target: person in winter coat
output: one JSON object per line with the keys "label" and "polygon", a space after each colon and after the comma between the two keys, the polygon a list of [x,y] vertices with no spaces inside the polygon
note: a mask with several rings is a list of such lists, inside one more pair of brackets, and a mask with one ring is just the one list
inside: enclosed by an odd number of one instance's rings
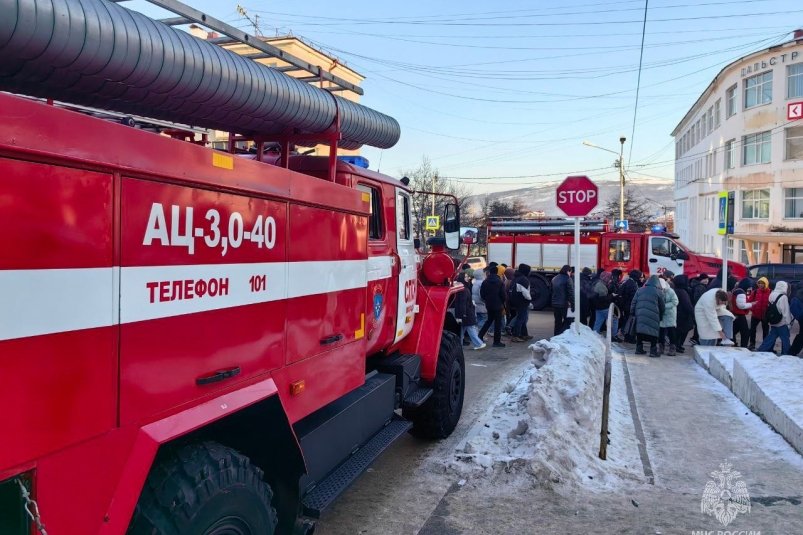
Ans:
{"label": "person in winter coat", "polygon": [[756,283],[756,287],[750,295],[748,301],[752,304],[751,313],[752,313],[748,348],[751,350],[755,349],[757,340],[757,330],[760,324],[762,331],[762,340],[767,338],[769,330],[769,325],[764,316],[768,306],[770,293],[769,282],[766,277],[760,277]]}
{"label": "person in winter coat", "polygon": [[[620,290],[621,310],[622,314],[621,321],[624,328],[628,325],[628,322],[631,315],[631,304],[636,293],[639,288],[638,282],[643,274],[638,270],[633,270],[625,275],[620,285]],[[635,339],[628,333],[625,333],[625,342],[634,343]]]}
{"label": "person in winter coat", "polygon": [[[595,310],[595,320],[593,326],[594,332],[601,333],[602,326],[607,320],[609,306],[613,300],[613,296],[609,293],[609,288],[612,278],[611,273],[606,272],[602,272],[592,287],[594,308]],[[611,334],[615,337],[615,329]]]}
{"label": "person in winter coat", "polygon": [[679,299],[676,293],[664,277],[659,280],[665,304],[665,308],[661,318],[658,347],[659,354],[664,354],[665,344],[669,344],[666,353],[669,356],[675,356],[676,352],[675,348],[675,344],[677,320],[677,310]]}
{"label": "person in winter coat", "polygon": [[[702,295],[708,290],[708,285],[711,279],[704,272],[690,282],[690,295],[693,307],[696,305]],[[699,343],[699,335],[695,318],[694,325],[694,332],[692,336],[692,343],[694,344]]]}
{"label": "person in winter coat", "polygon": [[510,306],[517,312],[511,326],[511,330],[512,336],[511,341],[516,342],[524,342],[533,338],[527,334],[526,328],[531,300],[529,274],[531,270],[529,265],[522,263],[515,272],[515,277],[508,292]]}
{"label": "person in winter coat", "polygon": [[687,275],[678,275],[673,278],[675,295],[678,297],[676,336],[674,342],[676,352],[681,353],[685,352],[684,345],[689,333],[693,329],[694,323],[694,309],[689,292],[688,279]]}
{"label": "person in winter coat", "polygon": [[505,267],[504,272],[499,274],[503,282],[506,297],[505,304],[505,308],[502,319],[502,323],[503,333],[510,335],[511,333],[511,324],[516,314],[515,308],[509,301],[509,290],[515,277],[515,271],[513,268]]}
{"label": "person in winter coat", "polygon": [[801,285],[790,302],[790,312],[792,316],[798,323],[799,331],[794,340],[790,348],[789,353],[790,355],[799,356],[801,351],[803,348],[803,285]]}
{"label": "person in winter coat", "polygon": [[455,318],[461,327],[460,339],[462,339],[467,332],[474,349],[479,350],[485,348],[486,344],[479,337],[477,331],[477,321],[475,309],[471,294],[471,284],[467,277],[467,273],[464,271],[457,276],[456,281],[461,283],[464,287],[463,291],[457,294],[455,298]]}
{"label": "person in winter coat", "polygon": [[731,294],[730,309],[735,317],[733,326],[734,332],[734,336],[733,340],[736,344],[736,335],[739,334],[739,343],[741,347],[745,348],[749,347],[750,329],[747,319],[747,316],[754,304],[747,301],[748,293],[752,287],[752,280],[748,278],[743,278],[737,285]]}
{"label": "person in winter coat", "polygon": [[658,275],[652,275],[642,288],[637,291],[631,304],[631,313],[635,315],[637,339],[636,354],[646,354],[643,345],[644,341],[649,341],[650,345],[649,357],[659,358],[657,347],[661,319],[663,315],[665,306],[661,290]]}
{"label": "person in winter coat", "polygon": [[484,302],[480,294],[481,286],[485,279],[485,270],[477,269],[474,273],[472,284],[472,299],[474,303],[477,321],[478,326],[482,327],[487,319],[487,310]]}
{"label": "person in winter coat", "polygon": [[580,274],[580,283],[581,287],[580,296],[580,322],[584,325],[589,325],[591,317],[594,317],[594,311],[591,306],[590,300],[592,295],[592,272],[590,268],[584,267]]}
{"label": "person in winter coat", "polygon": [[553,309],[554,321],[554,335],[559,335],[567,328],[567,312],[569,308],[574,309],[574,286],[571,277],[572,272],[570,265],[564,265],[558,274],[551,281],[552,290],[551,299],[551,304]]}
{"label": "person in winter coat", "polygon": [[792,322],[792,318],[788,293],[788,284],[784,281],[776,282],[774,290],[770,293],[768,311],[770,306],[775,305],[781,314],[781,320],[775,323],[770,323],[770,329],[767,338],[763,340],[761,345],[759,346],[758,351],[765,351],[774,352],[775,341],[779,338],[781,339],[781,354],[785,355],[790,353],[790,325]]}
{"label": "person in winter coat", "polygon": [[609,295],[612,297],[612,303],[616,305],[617,309],[613,319],[614,325],[614,329],[612,333],[612,341],[621,342],[625,341],[619,335],[622,324],[619,319],[621,317],[622,305],[621,286],[623,282],[623,273],[621,269],[615,268],[611,270],[611,281],[608,286]]}
{"label": "person in winter coat", "polygon": [[479,338],[482,339],[493,324],[494,330],[493,338],[494,340],[493,347],[506,347],[501,341],[502,327],[502,316],[504,307],[505,297],[503,282],[499,276],[495,265],[489,265],[486,279],[482,284],[480,290],[481,297],[485,304],[488,316],[479,333]]}
{"label": "person in winter coat", "polygon": [[718,340],[729,340],[720,322],[717,308],[718,306],[725,307],[729,299],[727,292],[720,289],[714,288],[705,292],[700,298],[695,306],[694,313],[701,345],[714,346]]}

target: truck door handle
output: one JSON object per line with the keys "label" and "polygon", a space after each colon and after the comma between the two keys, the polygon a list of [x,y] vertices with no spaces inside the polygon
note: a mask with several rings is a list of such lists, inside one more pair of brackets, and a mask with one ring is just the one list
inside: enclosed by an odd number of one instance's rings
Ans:
{"label": "truck door handle", "polygon": [[650,258],[649,261],[651,263],[657,263],[658,260],[655,258]]}
{"label": "truck door handle", "polygon": [[324,338],[320,340],[320,345],[329,345],[337,342],[343,339],[343,335],[341,334],[336,334]]}
{"label": "truck door handle", "polygon": [[241,371],[241,367],[235,367],[227,369],[218,370],[210,374],[196,378],[195,382],[199,386],[215,383],[239,375]]}

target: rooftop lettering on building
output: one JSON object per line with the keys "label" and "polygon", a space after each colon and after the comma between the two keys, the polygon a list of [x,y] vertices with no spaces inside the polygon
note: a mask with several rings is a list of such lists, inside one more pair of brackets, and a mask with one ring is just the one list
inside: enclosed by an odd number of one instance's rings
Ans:
{"label": "rooftop lettering on building", "polygon": [[789,63],[793,62],[799,57],[799,51],[793,51],[791,52],[777,55],[771,57],[767,60],[756,61],[753,65],[749,65],[741,69],[741,77],[744,77],[750,74],[763,71],[779,63],[779,57],[781,65],[787,62],[787,56],[789,56]]}

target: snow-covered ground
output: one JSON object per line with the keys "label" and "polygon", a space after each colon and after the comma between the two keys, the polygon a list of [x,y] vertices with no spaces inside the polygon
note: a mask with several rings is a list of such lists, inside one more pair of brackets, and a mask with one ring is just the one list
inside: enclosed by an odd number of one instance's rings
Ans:
{"label": "snow-covered ground", "polygon": [[598,457],[604,372],[606,349],[602,338],[583,325],[578,335],[571,330],[548,340],[542,340],[530,346],[532,361],[517,380],[506,385],[503,391],[458,447],[453,458],[447,461],[449,467],[468,477],[486,477],[501,473],[515,475],[542,486],[556,487],[581,485],[588,488],[602,490],[620,487],[626,482],[643,481],[643,475],[623,376],[621,355],[612,359],[612,381],[610,398],[608,459],[604,461]]}

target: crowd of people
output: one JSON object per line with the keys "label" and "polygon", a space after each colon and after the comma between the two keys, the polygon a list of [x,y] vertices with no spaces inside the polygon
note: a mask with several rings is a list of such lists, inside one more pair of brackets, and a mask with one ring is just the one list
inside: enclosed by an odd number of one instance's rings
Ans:
{"label": "crowd of people", "polygon": [[492,262],[482,270],[474,270],[465,263],[456,280],[465,287],[454,299],[454,316],[460,326],[463,344],[479,351],[487,346],[483,338],[490,332],[493,338],[493,347],[506,347],[502,340],[503,333],[513,342],[525,342],[534,338],[528,333],[527,326],[531,300],[529,275],[532,268],[526,264],[520,264],[516,270],[505,265]]}
{"label": "crowd of people", "polygon": [[[613,341],[635,343],[635,353],[658,357],[664,354],[670,356],[685,352],[686,344],[739,346],[753,350],[774,352],[776,343],[780,339],[781,354],[798,356],[803,348],[803,334],[798,333],[794,341],[790,341],[790,329],[794,322],[803,323],[803,286],[791,295],[786,281],[777,281],[773,289],[766,278],[738,280],[730,276],[724,291],[720,273],[714,280],[705,273],[691,280],[685,275],[676,275],[669,271],[646,278],[638,269],[624,274],[619,269],[593,274],[589,268],[581,270],[581,296],[579,320],[599,333],[607,320],[609,304],[614,303],[620,312],[611,325]],[[759,327],[762,335],[758,340]]]}
{"label": "crowd of people", "polygon": [[[577,320],[599,333],[610,328],[615,342],[635,344],[635,353],[657,357],[684,353],[688,344],[739,346],[753,350],[774,352],[776,343],[780,339],[781,355],[799,355],[803,349],[803,332],[791,340],[790,329],[794,322],[803,323],[803,285],[791,296],[787,282],[777,281],[772,289],[767,278],[737,280],[729,275],[725,291],[720,274],[712,279],[705,274],[692,278],[667,271],[647,277],[639,270],[627,272],[583,269],[580,274],[580,304],[575,308],[573,268],[566,264],[551,281],[551,305],[554,317],[554,335],[560,334]],[[492,261],[486,268],[475,271],[465,264],[457,279],[464,287],[454,300],[454,316],[460,325],[463,344],[478,350],[488,347],[483,338],[490,332],[493,337],[493,347],[506,347],[501,338],[504,334],[513,342],[525,342],[532,339],[527,330],[530,303],[536,296],[530,282],[531,267],[525,263],[513,268]],[[614,303],[619,313],[613,315],[612,324],[607,326],[609,306]]]}

